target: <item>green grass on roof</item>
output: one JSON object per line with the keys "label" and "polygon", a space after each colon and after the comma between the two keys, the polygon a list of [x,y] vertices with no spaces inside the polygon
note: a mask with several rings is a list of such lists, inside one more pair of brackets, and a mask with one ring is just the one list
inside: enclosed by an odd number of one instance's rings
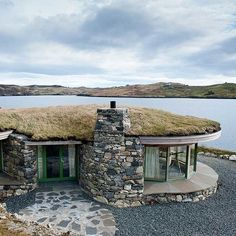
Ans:
{"label": "green grass on roof", "polygon": [[[95,105],[81,105],[77,106],[64,106],[41,108],[17,109],[0,109],[0,130],[2,131],[11,129],[28,136],[33,140],[66,140],[70,139],[83,140],[93,140],[93,135],[96,119],[96,109],[102,107]],[[184,136],[188,135],[212,133],[220,130],[220,124],[214,121],[188,116],[182,116],[159,110],[154,109],[130,107],[129,111],[131,122],[131,126],[130,135],[157,136]]]}

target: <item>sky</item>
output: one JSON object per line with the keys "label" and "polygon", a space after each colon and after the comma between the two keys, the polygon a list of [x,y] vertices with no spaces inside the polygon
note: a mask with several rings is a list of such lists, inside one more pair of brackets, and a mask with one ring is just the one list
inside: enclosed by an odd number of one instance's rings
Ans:
{"label": "sky", "polygon": [[193,85],[204,85],[228,82],[236,83],[236,0],[113,0],[0,0],[0,84],[8,84],[29,85],[34,84],[53,85],[99,87],[106,87],[133,84],[145,84],[161,82],[175,82]]}

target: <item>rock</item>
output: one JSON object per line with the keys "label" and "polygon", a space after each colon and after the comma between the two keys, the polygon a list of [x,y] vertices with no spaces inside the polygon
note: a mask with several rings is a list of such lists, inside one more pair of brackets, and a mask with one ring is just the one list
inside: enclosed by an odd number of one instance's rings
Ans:
{"label": "rock", "polygon": [[21,195],[25,193],[25,190],[17,189],[15,193],[17,195]]}
{"label": "rock", "polygon": [[133,207],[137,207],[142,205],[139,201],[135,201],[133,202],[132,202],[131,206]]}
{"label": "rock", "polygon": [[174,195],[169,196],[167,198],[169,203],[170,202],[175,202],[176,200],[176,196]]}
{"label": "rock", "polygon": [[193,202],[198,202],[199,200],[199,198],[197,197],[193,197]]}
{"label": "rock", "polygon": [[126,162],[122,163],[122,166],[125,168],[127,168],[131,166],[131,163],[129,162]]}
{"label": "rock", "polygon": [[157,197],[157,201],[160,203],[167,203],[168,201],[166,197]]}
{"label": "rock", "polygon": [[236,155],[231,155],[230,157],[229,155],[229,160],[232,161],[236,161]]}
{"label": "rock", "polygon": [[190,198],[187,198],[181,201],[187,203],[187,202],[191,202],[194,201]]}
{"label": "rock", "polygon": [[104,155],[104,158],[109,159],[111,159],[111,153],[110,152],[106,152]]}
{"label": "rock", "polygon": [[176,198],[177,203],[178,202],[182,202],[182,196],[181,195],[177,195]]}
{"label": "rock", "polygon": [[126,185],[124,186],[124,190],[131,190],[131,184]]}
{"label": "rock", "polygon": [[127,197],[130,198],[134,198],[138,196],[135,192],[134,194],[128,194]]}
{"label": "rock", "polygon": [[133,142],[131,141],[126,141],[126,145],[129,146],[133,145]]}
{"label": "rock", "polygon": [[119,200],[115,202],[114,206],[119,208],[128,207],[130,206],[125,202],[123,200]]}
{"label": "rock", "polygon": [[129,156],[126,158],[127,162],[133,162],[133,157],[131,156]]}
{"label": "rock", "polygon": [[47,226],[47,228],[52,228],[51,224],[48,223]]}
{"label": "rock", "polygon": [[137,166],[136,173],[138,174],[142,174],[143,172],[143,166],[139,166],[138,168]]}
{"label": "rock", "polygon": [[96,200],[99,202],[103,203],[108,204],[108,200],[104,197],[102,196],[99,196],[95,197],[95,201]]}

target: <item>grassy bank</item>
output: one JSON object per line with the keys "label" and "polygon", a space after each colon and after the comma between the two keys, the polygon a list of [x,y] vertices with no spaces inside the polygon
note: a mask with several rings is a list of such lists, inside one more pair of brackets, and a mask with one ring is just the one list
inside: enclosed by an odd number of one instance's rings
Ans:
{"label": "grassy bank", "polygon": [[199,146],[198,148],[198,152],[210,153],[214,154],[218,156],[223,155],[236,155],[236,152],[231,151],[227,150],[220,149],[208,147],[203,146]]}

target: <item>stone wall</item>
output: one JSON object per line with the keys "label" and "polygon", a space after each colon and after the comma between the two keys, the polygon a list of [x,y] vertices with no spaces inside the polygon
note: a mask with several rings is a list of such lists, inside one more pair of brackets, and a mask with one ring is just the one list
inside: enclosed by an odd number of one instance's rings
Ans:
{"label": "stone wall", "polygon": [[185,193],[177,194],[169,193],[158,194],[144,195],[143,200],[143,204],[152,204],[161,203],[180,202],[197,202],[201,200],[204,200],[214,194],[217,190],[217,183],[216,185],[206,189],[200,191],[189,193]]}
{"label": "stone wall", "polygon": [[135,137],[127,137],[126,134],[128,131],[130,126],[130,122],[127,109],[98,109],[98,113],[93,145],[83,145],[82,150],[83,156],[81,166],[81,184],[84,189],[98,201],[119,207],[136,206],[141,205],[144,184],[143,175],[143,149],[139,139]]}
{"label": "stone wall", "polygon": [[[26,136],[19,134],[11,134],[8,139],[3,141],[3,172],[10,176],[14,178],[13,184],[9,185],[10,184],[1,186],[0,196],[4,197],[12,195],[19,195],[35,189],[37,185],[37,146],[26,146],[24,142],[28,139]],[[14,184],[14,180],[18,180],[20,184]]]}

